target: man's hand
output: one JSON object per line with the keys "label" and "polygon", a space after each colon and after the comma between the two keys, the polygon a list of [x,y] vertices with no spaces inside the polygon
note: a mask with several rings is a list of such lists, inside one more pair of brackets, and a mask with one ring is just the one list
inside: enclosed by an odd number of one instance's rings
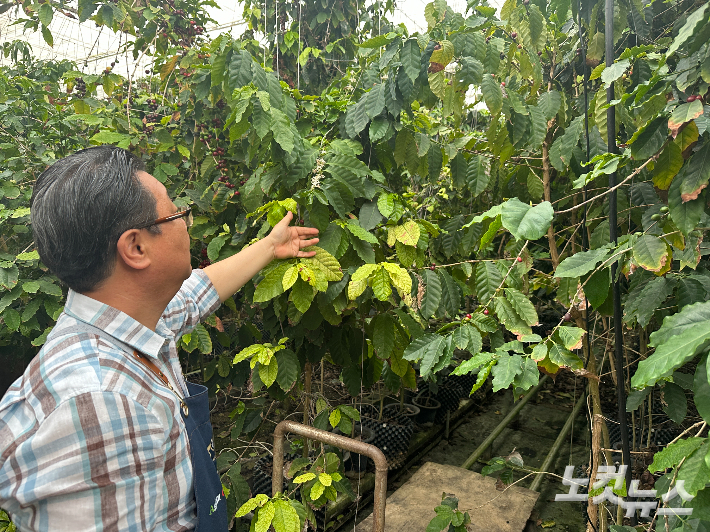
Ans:
{"label": "man's hand", "polygon": [[318,234],[318,230],[314,228],[295,226],[289,225],[293,218],[293,213],[287,210],[287,213],[281,221],[275,226],[267,237],[270,241],[273,247],[273,258],[278,259],[283,259],[295,257],[302,258],[315,256],[316,252],[305,252],[300,249],[317,244],[320,240],[317,238],[309,238]]}
{"label": "man's hand", "polygon": [[310,238],[319,233],[317,229],[289,225],[293,217],[293,213],[287,212],[286,216],[274,227],[268,236],[247,247],[235,255],[206,267],[204,271],[209,277],[218,292],[221,302],[231,296],[274,259],[303,258],[315,256],[315,252],[300,251],[304,248],[319,243],[319,238]]}

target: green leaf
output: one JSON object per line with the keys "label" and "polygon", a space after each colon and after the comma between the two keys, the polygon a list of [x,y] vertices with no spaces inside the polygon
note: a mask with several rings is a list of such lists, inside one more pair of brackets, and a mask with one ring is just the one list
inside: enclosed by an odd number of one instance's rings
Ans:
{"label": "green leaf", "polygon": [[502,354],[498,356],[496,364],[492,367],[493,381],[493,391],[494,393],[502,389],[507,388],[512,384],[516,376],[523,371],[523,356],[515,355]]}
{"label": "green leaf", "polygon": [[696,369],[693,380],[693,400],[699,414],[706,422],[710,419],[710,384],[707,371],[707,356],[703,356],[700,361]]}
{"label": "green leaf", "polygon": [[[689,171],[690,163],[687,163],[673,180],[668,191],[668,206],[670,210],[670,216],[677,227],[684,235],[688,235],[698,224],[704,211],[704,202],[702,197],[690,200],[691,196],[686,196],[687,200],[684,200],[681,191],[681,186],[685,178]],[[693,175],[690,179],[694,179]]]}
{"label": "green leaf", "polygon": [[703,302],[685,306],[680,312],[666,317],[661,328],[650,336],[650,344],[656,347],[656,351],[648,358],[639,362],[639,366],[631,381],[632,387],[639,388],[654,384],[657,380],[676,369],[695,356],[698,351],[705,348],[710,341],[710,302]]}
{"label": "green leaf", "polygon": [[432,357],[431,353],[435,353],[439,352],[440,348],[443,350],[443,337],[439,335],[429,333],[421,336],[410,343],[405,350],[402,358],[411,362],[418,362],[426,357]]}
{"label": "green leaf", "polygon": [[381,267],[376,270],[372,277],[371,284],[375,297],[381,301],[387,301],[392,293],[391,287],[390,276],[384,268]]}
{"label": "green leaf", "polygon": [[358,238],[364,241],[368,242],[372,244],[378,244],[379,242],[377,238],[372,234],[367,231],[361,227],[354,220],[349,220],[345,227],[347,228],[349,232]]}
{"label": "green leaf", "polygon": [[502,274],[492,262],[486,261],[478,264],[476,268],[476,274],[475,281],[477,296],[480,303],[484,305],[494,296],[496,291],[502,282]]}
{"label": "green leaf", "polygon": [[661,190],[667,190],[673,179],[678,173],[682,167],[684,162],[681,148],[674,142],[670,142],[660,154],[653,171],[653,184]]}
{"label": "green leaf", "polygon": [[352,194],[346,185],[335,179],[329,179],[322,184],[321,189],[325,195],[329,203],[335,210],[341,218],[347,218],[348,213],[354,209],[354,199]]}
{"label": "green leaf", "polygon": [[283,283],[283,279],[285,272],[292,266],[287,262],[282,262],[277,267],[270,271],[258,285],[254,294],[253,299],[255,303],[268,301],[284,292]]}
{"label": "green leaf", "polygon": [[608,250],[604,248],[601,248],[582,252],[578,252],[562,261],[555,271],[555,277],[562,278],[570,278],[579,277],[588,273],[594,269],[598,263],[608,258],[609,254]]}
{"label": "green leaf", "polygon": [[345,125],[348,135],[352,138],[356,137],[366,126],[369,120],[366,110],[367,108],[367,95],[363,95],[357,103],[348,108],[345,121]]}
{"label": "green leaf", "polygon": [[305,252],[311,252],[316,251],[316,256],[301,259],[301,263],[320,273],[328,281],[338,281],[344,278],[340,264],[336,258],[325,250],[317,246],[309,246],[301,249]]}
{"label": "green leaf", "polygon": [[47,44],[48,46],[53,47],[53,36],[50,30],[46,25],[42,25],[41,28],[42,37]]}
{"label": "green leaf", "polygon": [[450,317],[454,317],[459,311],[462,297],[461,290],[449,273],[442,269],[441,268],[438,272],[442,282],[442,305]]}
{"label": "green leaf", "polygon": [[625,305],[624,306],[624,321],[631,324],[634,320],[642,327],[646,327],[654,313],[673,291],[674,284],[665,277],[659,277],[640,285],[630,293]]}
{"label": "green leaf", "polygon": [[16,310],[12,309],[7,309],[2,313],[2,317],[7,327],[10,331],[18,331],[21,321],[20,314]]}
{"label": "green leaf", "polygon": [[584,126],[584,116],[580,115],[573,120],[566,129],[563,135],[562,135],[555,140],[550,150],[550,161],[557,171],[563,171],[570,163],[573,151],[577,145]]}
{"label": "green leaf", "polygon": [[481,85],[481,90],[486,104],[492,116],[499,114],[502,109],[503,96],[500,85],[496,79],[492,76],[484,75]]}
{"label": "green leaf", "polygon": [[710,447],[710,442],[706,441],[703,445],[689,455],[680,467],[678,473],[677,480],[686,482],[684,484],[685,491],[694,497],[699,491],[705,487],[710,477],[710,469],[704,461]]}
{"label": "green leaf", "polygon": [[259,377],[264,384],[267,388],[271,386],[276,380],[278,373],[278,361],[273,357],[268,365],[260,364],[258,368],[259,373]]}
{"label": "green leaf", "polygon": [[522,371],[515,376],[513,383],[516,389],[522,390],[526,390],[538,384],[539,380],[539,372],[538,367],[535,361],[527,357],[523,357],[522,364]]}
{"label": "green leaf", "polygon": [[676,423],[679,424],[683,422],[687,414],[687,401],[685,393],[681,387],[673,383],[666,382],[662,390],[663,398],[662,403],[664,403],[663,408],[664,412]]}
{"label": "green leaf", "polygon": [[372,120],[369,129],[369,135],[371,142],[375,143],[384,137],[389,129],[390,125],[389,121],[386,117],[382,116],[378,116]]}
{"label": "green leaf", "polygon": [[267,532],[269,529],[275,513],[274,503],[271,501],[267,501],[264,505],[258,512],[256,522],[254,526],[254,532]]}
{"label": "green leaf", "polygon": [[381,83],[374,86],[365,97],[367,99],[366,108],[367,116],[373,119],[383,111],[385,106],[385,84]]}
{"label": "green leaf", "polygon": [[0,286],[6,290],[12,290],[18,282],[19,276],[19,271],[18,267],[15,263],[11,263],[9,267],[0,267]]}
{"label": "green leaf", "polygon": [[706,142],[699,151],[694,154],[688,163],[680,187],[681,198],[684,203],[696,199],[702,190],[706,188],[710,179],[710,142]]}
{"label": "green leaf", "polygon": [[273,500],[274,508],[274,516],[272,522],[275,532],[299,532],[301,528],[301,521],[299,515],[289,502],[284,500]]}
{"label": "green leaf", "polygon": [[316,482],[312,487],[309,496],[311,500],[315,501],[320,498],[323,494],[325,490],[325,486],[319,482]]}
{"label": "green leaf", "polygon": [[458,189],[461,189],[467,185],[467,170],[468,164],[462,153],[458,153],[450,162],[450,167],[453,185]]}
{"label": "green leaf", "polygon": [[547,121],[551,120],[557,113],[560,107],[562,99],[560,93],[554,89],[543,93],[539,98],[537,106],[540,110]]}
{"label": "green leaf", "polygon": [[422,276],[424,280],[425,290],[421,305],[420,312],[425,319],[429,319],[435,314],[439,307],[441,300],[442,292],[441,281],[435,271],[425,270]]}
{"label": "green leaf", "polygon": [[290,127],[290,120],[283,112],[276,108],[272,107],[271,112],[271,121],[270,128],[274,135],[274,139],[286,153],[292,152],[294,148],[294,137]]}
{"label": "green leaf", "polygon": [[521,292],[513,288],[505,288],[505,293],[508,300],[520,318],[528,325],[532,326],[538,324],[538,317],[535,308],[528,298]]}
{"label": "green leaf", "polygon": [[[703,114],[703,104],[701,100],[696,100],[692,102],[681,104],[674,109],[668,120],[668,129],[670,129],[674,138],[676,136],[679,129],[683,124],[697,118]],[[665,118],[661,117],[659,118],[662,120]]]}
{"label": "green leaf", "polygon": [[378,48],[387,44],[394,38],[393,34],[383,34],[371,38],[364,42],[358,45],[362,48]]}
{"label": "green leaf", "polygon": [[493,300],[496,314],[505,327],[510,331],[516,334],[524,335],[525,334],[531,334],[531,329],[521,318],[507,299],[503,297],[494,297]]}
{"label": "green leaf", "polygon": [[204,354],[208,354],[212,352],[213,348],[211,338],[209,333],[202,324],[198,324],[195,328],[192,333],[193,335],[197,335],[198,341],[198,347],[200,352]]}
{"label": "green leaf", "polygon": [[395,345],[395,322],[391,315],[386,313],[381,313],[376,315],[372,322],[373,330],[373,337],[372,335],[373,346],[378,356],[382,359],[388,359],[392,353]]}
{"label": "green leaf", "polygon": [[[299,279],[294,286],[290,294],[289,299],[301,313],[305,313],[309,309],[315,295],[316,289],[301,279]],[[256,294],[255,296],[255,302],[256,300]]]}
{"label": "green leaf", "polygon": [[39,20],[43,26],[49,26],[53,18],[53,9],[49,3],[45,3],[40,5],[38,16]]}
{"label": "green leaf", "polygon": [[502,224],[507,229],[518,239],[536,240],[545,235],[554,215],[554,211],[550,203],[546,201],[532,207],[521,202],[517,198],[513,198],[502,204]]}
{"label": "green leaf", "polygon": [[401,50],[400,51],[400,60],[404,71],[408,78],[413,82],[418,78],[420,70],[421,54],[417,39],[411,38],[404,42]]}
{"label": "green leaf", "polygon": [[253,498],[249,500],[240,507],[235,516],[236,517],[241,517],[253,511],[258,507],[262,506],[268,501],[269,497],[263,494],[258,494]]}
{"label": "green leaf", "polygon": [[549,348],[548,353],[549,360],[554,364],[560,367],[568,367],[574,369],[580,369],[584,366],[582,360],[576,355],[564,347],[553,342]]}
{"label": "green leaf", "polygon": [[705,16],[705,11],[708,7],[708,3],[705,3],[690,15],[687,18],[685,23],[678,33],[673,42],[666,52],[666,56],[670,56],[676,51],[689,39],[695,34],[695,29],[698,24],[704,20]]}
{"label": "green leaf", "polygon": [[667,469],[677,466],[681,461],[703,445],[705,438],[691,437],[690,438],[682,439],[665,447],[665,448],[654,454],[653,461],[648,468],[651,473],[661,472]]}
{"label": "green leaf", "polygon": [[228,80],[230,91],[248,85],[252,80],[252,67],[251,69],[252,57],[246,50],[234,50],[232,54],[228,70]]}
{"label": "green leaf", "polygon": [[[649,158],[655,154],[662,146],[667,137],[667,129],[665,116],[660,116],[646,125],[644,130],[638,136],[634,135],[636,137],[631,144],[631,154],[634,159],[639,160],[644,160]],[[701,106],[701,115],[702,113],[702,104]]]}
{"label": "green leaf", "polygon": [[649,234],[644,234],[636,240],[633,246],[633,256],[636,262],[644,269],[654,272],[659,272],[664,268],[668,259],[668,248],[665,242],[653,235]]}
{"label": "green leaf", "polygon": [[475,155],[468,161],[466,178],[468,183],[468,187],[474,198],[478,196],[487,189],[490,179],[490,171],[487,165],[487,161],[483,156]]}
{"label": "green leaf", "polygon": [[335,409],[330,413],[329,417],[329,421],[331,425],[333,428],[337,427],[340,422],[341,418],[341,414],[340,410],[336,409]]}
{"label": "green leaf", "polygon": [[614,81],[615,81],[623,75],[629,67],[630,63],[629,59],[625,59],[616,62],[610,66],[605,68],[601,75],[601,79],[607,89]]}
{"label": "green leaf", "polygon": [[300,366],[297,355],[288,349],[284,349],[275,353],[275,358],[278,364],[278,372],[276,377],[276,381],[281,388],[286,392],[290,390],[300,376]]}

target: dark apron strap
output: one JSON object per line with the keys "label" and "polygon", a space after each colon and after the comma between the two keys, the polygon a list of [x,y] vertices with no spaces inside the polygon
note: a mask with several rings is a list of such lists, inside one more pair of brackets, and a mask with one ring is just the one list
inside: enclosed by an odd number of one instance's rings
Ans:
{"label": "dark apron strap", "polygon": [[[210,418],[209,402],[207,388],[202,385],[186,382],[189,395],[183,399],[177,397],[187,408],[182,408],[181,413],[188,435],[193,475],[193,482],[198,521],[195,532],[228,532],[228,522],[225,497],[219,475],[216,468],[213,434]],[[48,339],[71,333],[84,332],[94,334],[122,347],[127,354],[133,353],[134,349],[101,329],[91,324],[78,320],[76,324],[62,329],[55,334],[56,329],[50,332]],[[137,358],[149,371],[154,372],[142,358]]]}

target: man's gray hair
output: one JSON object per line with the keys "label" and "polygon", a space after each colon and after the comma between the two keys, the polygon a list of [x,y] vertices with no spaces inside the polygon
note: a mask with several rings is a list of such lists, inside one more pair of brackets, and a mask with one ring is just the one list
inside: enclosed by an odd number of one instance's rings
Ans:
{"label": "man's gray hair", "polygon": [[[124,149],[106,145],[85,149],[59,160],[41,174],[35,185],[31,202],[31,219],[35,243],[42,262],[62,281],[79,293],[89,292],[97,288],[113,271],[118,240],[125,231],[151,222],[157,218],[156,200],[152,193],[142,185],[136,172],[145,169],[142,160]],[[160,232],[158,226],[148,228],[153,232]]]}

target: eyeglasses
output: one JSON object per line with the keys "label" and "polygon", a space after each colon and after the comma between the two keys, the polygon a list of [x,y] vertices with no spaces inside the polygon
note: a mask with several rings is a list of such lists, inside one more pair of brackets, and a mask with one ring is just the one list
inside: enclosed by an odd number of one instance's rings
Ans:
{"label": "eyeglasses", "polygon": [[141,229],[149,227],[167,222],[180,218],[185,217],[185,222],[188,229],[192,226],[193,222],[193,217],[191,207],[187,206],[175,213],[164,217],[159,218],[148,224],[142,225],[136,228]]}

